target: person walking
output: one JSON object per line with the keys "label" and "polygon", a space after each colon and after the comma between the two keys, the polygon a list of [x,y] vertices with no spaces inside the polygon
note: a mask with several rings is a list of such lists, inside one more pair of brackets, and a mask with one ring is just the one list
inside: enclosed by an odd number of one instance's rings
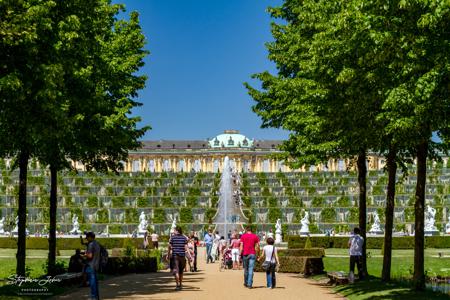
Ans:
{"label": "person walking", "polygon": [[156,232],[153,232],[150,237],[151,237],[151,239],[153,246],[154,249],[158,249],[159,246],[158,241],[159,236],[158,235]]}
{"label": "person walking", "polygon": [[86,251],[85,256],[87,264],[86,263],[85,270],[90,288],[90,300],[99,300],[99,294],[97,273],[99,269],[100,259],[100,246],[95,239],[95,234],[92,232],[86,232],[86,238],[88,242]]}
{"label": "person walking", "polygon": [[212,250],[211,252],[214,259],[214,261],[219,259],[219,243],[221,236],[220,236],[218,231],[217,230],[214,236]]}
{"label": "person walking", "polygon": [[197,272],[197,247],[199,240],[194,231],[191,231],[190,238],[193,242],[194,250],[193,270],[193,272]]}
{"label": "person walking", "polygon": [[211,229],[205,234],[204,238],[204,242],[206,247],[206,252],[207,258],[206,263],[213,262],[213,259],[211,255],[212,248],[214,239],[212,235],[212,231]]}
{"label": "person walking", "polygon": [[143,237],[143,249],[146,250],[147,250],[149,245],[148,237],[148,233],[146,230]]}
{"label": "person walking", "polygon": [[232,239],[230,243],[231,251],[233,266],[233,270],[237,270],[239,269],[240,247],[240,241],[237,237],[237,234],[233,234],[232,237]]}
{"label": "person walking", "polygon": [[244,286],[251,289],[253,284],[253,271],[256,259],[258,258],[260,249],[259,244],[259,239],[257,235],[252,232],[251,226],[246,226],[246,233],[241,236],[240,241],[240,252],[243,257],[244,279]]}
{"label": "person walking", "polygon": [[188,251],[187,244],[188,241],[186,236],[183,235],[181,227],[177,226],[174,231],[174,233],[170,239],[168,249],[168,255],[172,260],[172,269],[171,271],[175,278],[176,284],[176,290],[181,290],[182,288],[183,273],[185,268],[186,262],[186,252]]}
{"label": "person walking", "polygon": [[348,245],[349,247],[350,263],[349,282],[354,283],[354,269],[356,264],[358,271],[358,276],[360,280],[364,279],[364,276],[362,268],[362,252],[364,241],[363,237],[360,236],[360,228],[354,228],[353,236],[349,240]]}
{"label": "person walking", "polygon": [[274,289],[276,286],[276,279],[275,274],[276,270],[279,265],[279,259],[277,253],[277,249],[274,245],[274,240],[272,237],[268,237],[266,241],[267,245],[263,247],[263,254],[260,258],[259,261],[261,261],[265,256],[265,262],[268,262],[270,268],[266,269],[266,273],[267,287],[270,288]]}

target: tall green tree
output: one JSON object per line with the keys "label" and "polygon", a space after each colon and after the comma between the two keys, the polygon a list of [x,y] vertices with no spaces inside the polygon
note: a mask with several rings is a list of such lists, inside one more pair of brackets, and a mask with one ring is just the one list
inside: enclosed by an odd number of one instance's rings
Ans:
{"label": "tall green tree", "polygon": [[132,108],[141,105],[133,99],[145,85],[146,76],[135,74],[144,63],[143,59],[149,52],[144,50],[145,38],[141,30],[137,13],[133,12],[128,20],[116,20],[117,13],[125,8],[121,5],[112,5],[107,1],[90,1],[89,6],[77,1],[70,0],[63,2],[58,2],[50,14],[54,25],[48,32],[50,49],[55,49],[56,62],[62,70],[58,88],[60,92],[57,99],[49,105],[43,117],[47,122],[43,124],[41,145],[45,145],[39,155],[39,159],[49,166],[51,178],[49,248],[48,271],[51,276],[55,273],[56,241],[57,177],[59,171],[69,166],[68,158],[82,162],[89,169],[100,171],[116,171],[122,166],[119,162],[127,159],[129,150],[140,146],[139,139],[150,127],[136,128],[140,118],[130,116]]}
{"label": "tall green tree", "polygon": [[49,97],[54,95],[53,85],[55,77],[58,73],[51,63],[42,59],[37,55],[40,51],[41,47],[39,38],[49,25],[48,15],[50,10],[54,6],[54,2],[41,0],[27,1],[6,1],[0,1],[0,60],[0,155],[14,158],[13,168],[19,167],[18,218],[19,222],[18,226],[17,261],[16,274],[25,276],[26,224],[26,199],[27,171],[29,158],[35,156],[39,132],[35,125],[41,122],[40,112]]}
{"label": "tall green tree", "polygon": [[120,5],[112,5],[106,0],[90,1],[88,5],[79,1],[6,1],[0,2],[0,17],[1,51],[7,55],[1,61],[3,68],[0,80],[0,100],[5,104],[0,111],[0,134],[5,137],[0,143],[0,154],[18,158],[20,171],[19,206],[19,232],[17,262],[17,274],[24,275],[25,267],[26,170],[29,157],[35,156],[50,167],[51,179],[49,256],[49,274],[54,272],[56,241],[57,172],[68,166],[67,159],[72,158],[84,162],[88,168],[118,170],[120,160],[126,160],[128,150],[139,146],[138,140],[149,127],[137,128],[138,117],[130,117],[131,109],[141,104],[132,99],[137,96],[137,91],[144,87],[146,77],[135,74],[143,64],[143,59],[147,52],[143,48],[145,40],[140,28],[137,13],[132,13],[129,20],[116,20],[116,14],[125,8]]}
{"label": "tall green tree", "polygon": [[[398,80],[396,86],[389,90],[383,105],[383,112],[380,116],[386,123],[386,132],[402,141],[405,149],[409,150],[410,157],[416,157],[417,169],[417,180],[415,196],[415,236],[414,273],[413,277],[415,290],[423,290],[425,286],[424,259],[424,212],[427,159],[437,158],[438,151],[447,151],[449,121],[448,117],[450,108],[449,97],[449,78],[450,44],[448,40],[450,20],[450,4],[446,1],[428,1],[415,0],[411,1],[394,1],[386,5],[386,10],[391,11],[390,26],[395,25],[392,47],[388,50],[397,52],[391,61],[391,66],[396,69]],[[437,134],[443,141],[438,143],[432,140],[433,133]],[[383,53],[388,53],[387,48]]]}
{"label": "tall green tree", "polygon": [[[329,161],[330,158],[350,158],[354,163],[358,171],[359,197],[359,225],[363,237],[366,238],[366,197],[367,151],[379,143],[379,125],[376,119],[381,103],[371,90],[376,73],[369,73],[360,62],[364,58],[364,50],[371,46],[362,36],[354,34],[355,26],[360,28],[363,23],[347,14],[353,4],[345,1],[287,1],[280,7],[271,9],[272,16],[283,19],[287,24],[272,24],[272,31],[275,41],[268,44],[269,58],[276,63],[278,70],[277,77],[265,72],[253,76],[262,81],[262,91],[246,85],[252,98],[258,103],[252,108],[263,120],[262,127],[272,127],[283,128],[291,132],[289,139],[281,147],[287,160],[295,167]],[[363,268],[367,275],[365,243],[363,249]]]}

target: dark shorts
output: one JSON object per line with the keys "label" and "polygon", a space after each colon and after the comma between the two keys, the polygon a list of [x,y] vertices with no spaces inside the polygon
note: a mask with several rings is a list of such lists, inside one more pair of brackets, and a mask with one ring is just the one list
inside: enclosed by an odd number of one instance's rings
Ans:
{"label": "dark shorts", "polygon": [[174,275],[177,274],[183,274],[186,264],[186,258],[183,256],[173,256],[171,259],[171,271]]}
{"label": "dark shorts", "polygon": [[152,241],[153,247],[154,249],[158,249],[158,241]]}

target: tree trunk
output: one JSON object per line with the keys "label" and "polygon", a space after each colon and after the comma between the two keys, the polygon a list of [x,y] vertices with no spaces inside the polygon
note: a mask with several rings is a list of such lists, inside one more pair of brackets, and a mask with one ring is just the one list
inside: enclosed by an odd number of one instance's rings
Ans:
{"label": "tree trunk", "polygon": [[19,153],[19,184],[18,207],[18,236],[17,247],[16,262],[17,260],[16,269],[16,274],[20,276],[25,276],[26,250],[26,216],[27,218],[26,209],[26,203],[27,181],[27,171],[29,158],[29,154],[25,151]]}
{"label": "tree trunk", "polygon": [[425,290],[424,257],[424,210],[425,196],[427,155],[428,147],[428,142],[426,141],[417,146],[417,179],[415,199],[415,230],[414,261],[414,274],[413,279],[415,290]]}
{"label": "tree trunk", "polygon": [[51,178],[50,201],[50,210],[49,215],[50,219],[49,230],[49,237],[48,241],[49,245],[48,262],[48,275],[54,276],[56,272],[55,268],[56,262],[56,225],[57,203],[57,169],[52,165],[50,166]]}
{"label": "tree trunk", "polygon": [[387,197],[385,215],[385,226],[384,249],[383,262],[382,277],[382,281],[386,282],[390,281],[391,265],[392,243],[392,235],[394,214],[395,200],[395,194],[396,174],[397,168],[396,157],[397,153],[395,148],[391,147],[388,154],[387,159],[388,178],[387,193]]}
{"label": "tree trunk", "polygon": [[366,179],[367,175],[366,156],[366,151],[362,151],[358,156],[357,161],[358,176],[359,192],[359,227],[361,231],[360,235],[363,237],[364,241],[363,245],[362,262],[362,268],[364,276],[368,276],[367,268],[366,253],[366,219],[367,221],[366,212]]}

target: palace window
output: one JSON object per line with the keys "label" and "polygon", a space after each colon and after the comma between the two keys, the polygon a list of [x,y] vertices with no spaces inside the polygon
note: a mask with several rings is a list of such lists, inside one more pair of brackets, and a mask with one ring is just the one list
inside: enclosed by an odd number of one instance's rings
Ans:
{"label": "palace window", "polygon": [[268,159],[267,159],[263,161],[263,172],[269,172],[269,165],[270,163]]}
{"label": "palace window", "polygon": [[166,172],[170,171],[170,164],[169,160],[165,159],[163,162],[163,171]]}
{"label": "palace window", "polygon": [[138,160],[134,160],[132,164],[132,172],[140,172],[141,170],[141,162]]}
{"label": "palace window", "polygon": [[155,161],[153,160],[149,160],[148,163],[148,167],[147,167],[149,172],[154,172],[155,170]]}
{"label": "palace window", "polygon": [[180,160],[178,163],[177,169],[179,172],[184,171],[186,171],[185,162],[184,160]]}

